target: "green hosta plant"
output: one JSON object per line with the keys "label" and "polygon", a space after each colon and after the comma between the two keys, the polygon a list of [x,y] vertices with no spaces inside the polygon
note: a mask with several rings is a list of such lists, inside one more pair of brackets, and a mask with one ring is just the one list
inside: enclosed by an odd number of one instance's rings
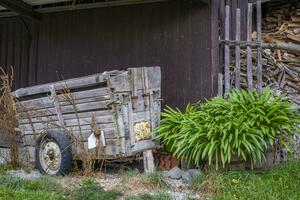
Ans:
{"label": "green hosta plant", "polygon": [[193,163],[198,164],[207,159],[210,165],[214,159],[218,168],[219,159],[223,165],[230,163],[233,156],[235,155],[245,160],[250,159],[252,163],[260,162],[264,159],[264,152],[268,147],[273,145],[275,138],[278,138],[281,144],[288,146],[284,139],[289,135],[293,133],[300,133],[296,125],[300,123],[299,112],[293,109],[291,104],[281,97],[277,97],[273,98],[269,89],[267,87],[261,95],[257,93],[244,90],[240,91],[233,91],[228,94],[226,99],[216,97],[202,104],[198,103],[192,105],[188,105],[186,111],[182,112],[168,107],[162,113],[162,120],[160,126],[156,129],[157,137],[168,149],[171,153],[180,158],[186,159]]}

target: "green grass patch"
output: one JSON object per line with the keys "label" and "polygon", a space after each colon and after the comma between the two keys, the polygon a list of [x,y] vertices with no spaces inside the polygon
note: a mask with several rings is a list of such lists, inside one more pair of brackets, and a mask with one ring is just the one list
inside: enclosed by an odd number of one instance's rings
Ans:
{"label": "green grass patch", "polygon": [[127,170],[129,171],[125,171],[121,178],[123,184],[129,187],[133,188],[138,187],[142,187],[150,189],[164,189],[168,187],[168,185],[162,173],[163,172],[158,171],[146,173],[141,173],[137,171],[133,170]]}
{"label": "green grass patch", "polygon": [[49,177],[42,177],[38,179],[32,180],[26,180],[19,178],[10,176],[2,175],[0,178],[0,199],[10,199],[17,200],[21,199],[30,200],[35,200],[39,199],[48,200],[48,199],[59,200],[66,199],[67,194],[65,190],[59,185],[53,179]]}
{"label": "green grass patch", "polygon": [[291,162],[280,165],[268,171],[257,171],[231,172],[221,173],[217,172],[207,175],[205,179],[199,181],[197,186],[195,181],[192,185],[194,190],[197,190],[199,193],[217,200],[247,199],[266,200],[264,199],[273,200],[280,200],[289,199],[293,200],[300,199],[300,161],[296,162]]}
{"label": "green grass patch", "polygon": [[0,175],[5,175],[7,172],[8,171],[12,169],[13,168],[9,165],[5,164],[0,164]]}
{"label": "green grass patch", "polygon": [[124,200],[172,200],[171,196],[168,194],[163,192],[159,192],[159,193],[154,195],[146,194],[141,194],[137,196],[133,197],[128,197]]}
{"label": "green grass patch", "polygon": [[80,187],[76,189],[72,193],[72,200],[115,200],[122,195],[121,192],[117,191],[118,190],[104,191],[104,190],[97,182],[96,180],[91,178],[88,178],[83,180]]}

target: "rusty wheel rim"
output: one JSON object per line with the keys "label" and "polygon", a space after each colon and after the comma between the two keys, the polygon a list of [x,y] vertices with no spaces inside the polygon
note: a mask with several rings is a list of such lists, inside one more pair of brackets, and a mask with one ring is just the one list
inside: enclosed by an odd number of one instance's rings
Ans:
{"label": "rusty wheel rim", "polygon": [[61,151],[59,146],[56,142],[47,140],[45,140],[41,145],[41,147],[39,153],[39,157],[41,165],[43,169],[46,173],[50,175],[54,175],[57,174],[60,169],[61,163]]}

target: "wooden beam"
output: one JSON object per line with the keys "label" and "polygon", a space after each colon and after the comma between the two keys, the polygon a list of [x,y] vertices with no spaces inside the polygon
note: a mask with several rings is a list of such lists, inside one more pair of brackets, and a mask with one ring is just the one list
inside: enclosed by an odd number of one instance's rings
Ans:
{"label": "wooden beam", "polygon": [[267,43],[252,41],[249,42],[245,41],[224,40],[223,40],[220,40],[220,42],[230,46],[234,46],[238,45],[242,48],[249,46],[254,48],[261,47],[264,49],[276,49],[289,51],[297,53],[300,53],[300,45],[289,42],[287,43],[283,42]]}
{"label": "wooden beam", "polygon": [[0,0],[0,5],[14,12],[23,16],[24,16],[28,17],[32,19],[39,20],[41,16],[40,13],[37,12],[33,10],[32,6],[26,3],[21,0]]}
{"label": "wooden beam", "polygon": [[95,8],[110,7],[121,6],[134,5],[150,3],[156,3],[169,1],[171,0],[149,0],[145,1],[137,0],[117,0],[113,1],[109,1],[92,3],[85,3],[72,5],[62,6],[48,7],[42,8],[38,8],[37,11],[41,13],[47,13],[65,11],[75,10],[90,9]]}

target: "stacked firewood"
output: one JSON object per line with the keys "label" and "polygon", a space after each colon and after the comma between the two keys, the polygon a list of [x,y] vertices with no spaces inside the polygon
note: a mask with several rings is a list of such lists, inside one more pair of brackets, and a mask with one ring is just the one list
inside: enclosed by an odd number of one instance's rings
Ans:
{"label": "stacked firewood", "polygon": [[[263,80],[265,86],[269,85],[273,89],[282,94],[286,94],[288,99],[300,107],[300,53],[274,49],[264,49],[263,56]],[[280,42],[300,44],[300,2],[292,3],[295,1],[288,1],[276,0],[268,3],[267,8],[268,6],[267,12],[263,19],[262,25],[263,31],[263,39],[265,43],[273,43]],[[241,87],[247,87],[246,58],[246,51],[241,50]],[[254,84],[256,77],[256,71],[255,73],[256,65],[257,51],[253,49],[253,66]],[[232,84],[234,87],[235,63],[232,63],[231,67],[232,77]],[[256,36],[254,32],[253,36],[254,40]]]}

